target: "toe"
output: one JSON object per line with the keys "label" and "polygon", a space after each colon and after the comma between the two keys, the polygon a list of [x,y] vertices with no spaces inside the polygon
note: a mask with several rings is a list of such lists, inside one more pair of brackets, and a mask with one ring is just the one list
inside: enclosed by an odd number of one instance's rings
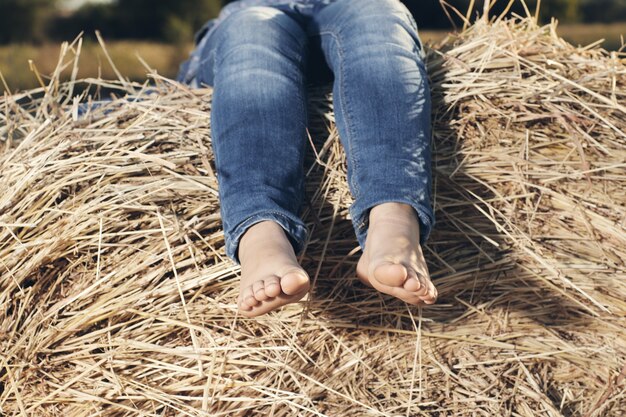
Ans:
{"label": "toe", "polygon": [[243,289],[242,294],[242,304],[244,304],[248,306],[249,307],[253,307],[259,304],[259,302],[254,296],[252,286],[248,286]]}
{"label": "toe", "polygon": [[422,288],[423,287],[419,280],[419,279],[416,273],[411,269],[409,271],[408,277],[405,282],[404,281],[403,288],[407,291],[412,292],[416,292]]}
{"label": "toe", "polygon": [[373,278],[385,285],[393,287],[401,287],[407,279],[408,273],[407,268],[403,265],[389,262],[385,262],[376,266],[373,271]]}
{"label": "toe", "polygon": [[414,278],[408,278],[405,282],[403,286],[403,287],[406,291],[413,292],[417,292],[421,287],[421,283],[420,285],[419,281]]}
{"label": "toe", "polygon": [[428,288],[428,292],[424,295],[420,296],[420,299],[424,301],[425,303],[429,304],[433,304],[436,300],[438,296],[438,291],[437,293],[436,287],[429,280],[426,286]]}
{"label": "toe", "polygon": [[264,284],[265,290],[265,294],[270,298],[274,298],[281,294],[280,278],[274,275],[265,279]]}
{"label": "toe", "polygon": [[255,299],[259,301],[264,301],[268,299],[268,297],[266,294],[264,281],[263,280],[259,280],[254,282],[252,288],[254,295]]}
{"label": "toe", "polygon": [[243,299],[241,292],[240,295],[238,297],[238,305],[241,310],[245,311],[249,311],[251,308]]}
{"label": "toe", "polygon": [[288,272],[284,274],[280,280],[281,289],[285,294],[290,295],[294,295],[299,293],[308,289],[309,285],[309,278],[303,270],[294,270]]}

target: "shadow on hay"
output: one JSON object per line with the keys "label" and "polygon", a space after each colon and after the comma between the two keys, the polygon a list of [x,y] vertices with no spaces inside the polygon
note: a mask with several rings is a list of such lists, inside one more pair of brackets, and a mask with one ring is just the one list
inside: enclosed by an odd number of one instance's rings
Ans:
{"label": "shadow on hay", "polygon": [[[487,203],[495,198],[493,191],[463,172],[463,135],[455,121],[460,117],[458,108],[447,111],[437,80],[431,80],[433,87],[433,175],[435,212],[437,223],[424,251],[432,278],[439,291],[438,303],[421,310],[422,321],[448,325],[470,320],[472,316],[487,314],[495,318],[513,313],[547,327],[560,326],[565,322],[580,323],[585,317],[578,306],[546,287],[542,281],[528,276],[513,257],[515,249],[487,215],[490,209]],[[301,213],[310,231],[309,243],[301,262],[314,281],[308,309],[310,314],[325,317],[333,323],[342,322],[354,326],[414,329],[414,322],[420,313],[418,308],[364,286],[356,277],[356,266],[361,254],[348,214],[348,208],[352,201],[347,189],[339,184],[332,188],[345,191],[340,197],[333,193],[321,194],[327,180],[324,165],[340,168],[341,180],[345,184],[346,162],[342,152],[326,152],[318,162],[312,149],[308,149],[305,161],[305,172],[311,172],[307,179],[307,200]],[[309,133],[317,154],[325,147],[341,147],[338,135],[325,116],[332,112],[331,83],[309,87]]]}

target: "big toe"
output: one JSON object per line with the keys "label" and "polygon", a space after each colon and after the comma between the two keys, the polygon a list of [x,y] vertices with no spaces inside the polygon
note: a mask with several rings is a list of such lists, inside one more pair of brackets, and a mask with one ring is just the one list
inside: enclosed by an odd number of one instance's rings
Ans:
{"label": "big toe", "polygon": [[310,281],[308,276],[304,270],[297,269],[288,272],[283,275],[280,281],[280,284],[283,292],[288,295],[293,295],[298,294],[309,289]]}
{"label": "big toe", "polygon": [[383,284],[394,287],[402,287],[408,276],[408,270],[404,265],[387,262],[375,265],[372,275],[374,279]]}

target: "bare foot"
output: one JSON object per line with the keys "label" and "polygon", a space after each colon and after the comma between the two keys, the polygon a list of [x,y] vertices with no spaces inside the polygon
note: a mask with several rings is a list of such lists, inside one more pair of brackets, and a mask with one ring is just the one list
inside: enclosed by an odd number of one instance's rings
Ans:
{"label": "bare foot", "polygon": [[250,226],[239,241],[239,258],[241,262],[242,271],[238,304],[241,314],[247,317],[255,317],[266,313],[286,304],[298,301],[306,294],[310,286],[309,276],[300,266],[295,255],[293,248],[281,226],[274,221],[263,221]]}
{"label": "bare foot", "polygon": [[393,202],[380,204],[372,208],[369,215],[369,225],[364,252],[357,265],[357,275],[363,283],[382,292],[396,297],[408,303],[416,305],[423,304],[433,304],[437,297],[437,291],[431,281],[419,241],[419,223],[417,215],[412,207],[406,204]]}

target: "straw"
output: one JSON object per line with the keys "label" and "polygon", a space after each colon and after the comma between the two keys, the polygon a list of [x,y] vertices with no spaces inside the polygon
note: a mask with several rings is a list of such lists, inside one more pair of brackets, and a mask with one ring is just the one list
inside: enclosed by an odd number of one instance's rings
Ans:
{"label": "straw", "polygon": [[[156,94],[126,80],[50,80],[47,86],[0,98],[0,416],[430,416],[622,416],[626,414],[625,356],[626,352],[626,59],[594,47],[574,47],[556,36],[556,23],[538,27],[534,17],[511,19],[479,19],[462,32],[426,49],[433,101],[434,199],[437,222],[425,252],[440,297],[436,305],[418,309],[362,286],[354,274],[360,253],[348,212],[352,199],[346,181],[346,160],[335,125],[330,85],[309,88],[310,140],[306,161],[307,201],[301,214],[310,232],[301,263],[314,279],[312,291],[303,301],[257,319],[245,319],[236,310],[240,269],[225,256],[210,128],[211,88],[193,90],[152,73]],[[114,92],[112,101],[78,118],[77,103],[96,100],[87,91],[70,101],[66,94],[86,85]],[[65,49],[58,67],[74,70],[80,43]]]}

